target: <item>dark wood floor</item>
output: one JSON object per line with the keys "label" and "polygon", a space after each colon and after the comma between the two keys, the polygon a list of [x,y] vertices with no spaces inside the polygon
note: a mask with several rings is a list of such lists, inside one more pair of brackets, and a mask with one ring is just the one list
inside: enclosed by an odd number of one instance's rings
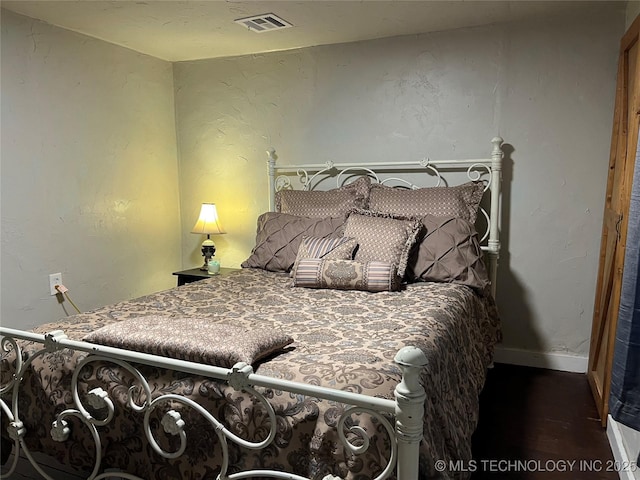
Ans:
{"label": "dark wood floor", "polygon": [[[490,371],[481,398],[480,422],[473,439],[474,465],[472,480],[497,479],[518,479],[553,480],[557,479],[588,480],[615,480],[620,478],[615,471],[607,471],[607,461],[612,462],[613,458],[605,430],[601,426],[585,375],[509,365],[497,364]],[[506,463],[510,460],[523,460],[518,465]]]}

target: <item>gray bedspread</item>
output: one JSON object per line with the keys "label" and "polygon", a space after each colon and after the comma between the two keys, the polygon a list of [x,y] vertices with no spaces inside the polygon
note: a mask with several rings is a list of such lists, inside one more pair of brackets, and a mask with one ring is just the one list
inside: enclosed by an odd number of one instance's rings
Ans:
{"label": "gray bedspread", "polygon": [[[80,340],[86,334],[109,323],[148,315],[208,316],[213,322],[286,331],[295,340],[284,351],[258,363],[255,369],[260,374],[393,399],[393,391],[401,376],[392,358],[406,344],[420,347],[429,360],[421,378],[427,393],[423,442],[421,446],[421,477],[458,478],[455,472],[435,472],[435,460],[471,460],[471,437],[478,419],[478,397],[500,333],[499,321],[492,298],[481,298],[467,287],[453,284],[422,283],[409,285],[400,292],[369,293],[358,291],[317,290],[292,287],[289,275],[248,269],[221,276],[102,308],[38,327],[40,333],[62,328],[70,338]],[[361,422],[375,436],[367,454],[354,457],[345,450],[332,430],[343,406],[273,390],[268,394],[276,410],[279,425],[276,440],[266,451],[256,452],[237,447],[230,452],[234,468],[265,466],[320,479],[328,473],[354,479],[370,478],[386,464],[388,440],[379,424]],[[220,456],[213,429],[186,411],[188,443],[186,457],[166,462],[151,450],[142,434],[140,416],[122,404],[131,376],[111,364],[89,369],[82,377],[88,389],[101,385],[116,400],[117,418],[104,429],[104,467],[117,467],[146,479],[214,479],[219,469]],[[22,412],[27,412],[28,445],[35,450],[44,451],[80,469],[93,465],[94,452],[80,424],[72,426],[72,436],[63,444],[51,441],[48,431],[55,414],[73,405],[68,386],[73,366],[83,355],[64,350],[48,355],[33,364],[34,375],[29,377],[22,398]],[[247,438],[263,438],[268,426],[268,419],[247,395],[209,380],[144,368],[154,391],[185,394],[206,406],[235,432]]]}

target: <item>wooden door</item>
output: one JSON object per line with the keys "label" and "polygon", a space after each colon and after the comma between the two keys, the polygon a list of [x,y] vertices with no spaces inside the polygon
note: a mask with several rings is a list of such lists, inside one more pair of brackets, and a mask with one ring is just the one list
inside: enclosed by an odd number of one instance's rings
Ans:
{"label": "wooden door", "polygon": [[605,426],[608,412],[612,363],[623,270],[627,231],[627,220],[634,169],[640,114],[640,16],[638,16],[622,39],[619,57],[614,115],[600,254],[594,309],[588,369],[588,378],[597,406],[603,426]]}

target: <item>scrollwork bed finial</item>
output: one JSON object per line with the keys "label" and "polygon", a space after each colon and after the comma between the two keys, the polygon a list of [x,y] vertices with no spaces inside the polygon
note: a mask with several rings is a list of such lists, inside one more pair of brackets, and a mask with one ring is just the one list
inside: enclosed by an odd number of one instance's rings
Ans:
{"label": "scrollwork bed finial", "polygon": [[502,137],[497,136],[491,139],[491,143],[493,144],[492,155],[492,169],[499,171],[501,170],[503,155],[502,145],[504,141]]}
{"label": "scrollwork bed finial", "polygon": [[53,352],[64,348],[59,344],[59,340],[63,340],[68,338],[66,334],[61,330],[55,330],[45,334],[44,345],[48,352]]}
{"label": "scrollwork bed finial", "polygon": [[161,420],[161,424],[165,432],[171,435],[178,435],[184,431],[185,423],[182,418],[180,413],[172,409],[167,411]]}
{"label": "scrollwork bed finial", "polygon": [[27,431],[22,421],[18,420],[13,420],[15,421],[10,422],[7,427],[7,431],[9,436],[12,440],[17,441],[24,437]]}
{"label": "scrollwork bed finial", "polygon": [[50,432],[50,435],[53,440],[61,443],[67,441],[71,432],[71,431],[68,425],[68,422],[62,419],[58,419],[53,422]]}
{"label": "scrollwork bed finial", "polygon": [[243,362],[238,362],[233,366],[231,371],[228,374],[228,384],[238,391],[245,389],[249,384],[249,375],[253,374],[253,367]]}
{"label": "scrollwork bed finial", "polygon": [[269,210],[274,212],[275,208],[275,166],[276,158],[275,149],[271,146],[266,152],[268,156],[267,164],[269,187]]}
{"label": "scrollwork bed finial", "polygon": [[275,167],[276,157],[277,159],[274,148],[270,148],[266,151],[268,158],[267,162],[268,168],[268,173],[270,178],[275,176]]}
{"label": "scrollwork bed finial", "polygon": [[88,392],[86,399],[87,404],[91,407],[96,410],[101,410],[109,407],[113,408],[113,404],[108,397],[108,393],[100,387],[97,387]]}

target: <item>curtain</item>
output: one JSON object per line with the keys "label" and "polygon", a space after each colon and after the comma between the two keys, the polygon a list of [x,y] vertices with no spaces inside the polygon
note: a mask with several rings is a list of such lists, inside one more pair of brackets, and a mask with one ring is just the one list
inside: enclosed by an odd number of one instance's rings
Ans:
{"label": "curtain", "polygon": [[612,374],[610,402],[610,412],[614,420],[640,431],[640,268],[640,136],[636,153],[636,157],[633,182],[628,219],[628,226],[621,296],[618,317]]}

